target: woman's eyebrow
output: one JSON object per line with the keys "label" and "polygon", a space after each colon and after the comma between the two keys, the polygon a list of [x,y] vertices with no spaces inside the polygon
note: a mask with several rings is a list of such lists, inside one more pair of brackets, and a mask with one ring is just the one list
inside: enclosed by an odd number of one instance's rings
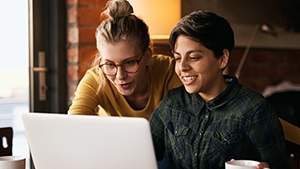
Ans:
{"label": "woman's eyebrow", "polygon": [[[190,55],[192,53],[205,53],[201,50],[190,50],[185,53],[188,55]],[[172,53],[175,54],[180,55],[180,53],[175,51]]]}
{"label": "woman's eyebrow", "polygon": [[[125,59],[120,62],[122,62],[133,59],[137,59],[137,55],[130,57]],[[109,59],[103,59],[104,62],[116,62]]]}

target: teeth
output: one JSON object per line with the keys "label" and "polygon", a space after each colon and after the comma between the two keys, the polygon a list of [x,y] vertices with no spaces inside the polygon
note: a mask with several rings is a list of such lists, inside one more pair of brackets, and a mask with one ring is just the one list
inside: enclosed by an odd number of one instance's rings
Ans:
{"label": "teeth", "polygon": [[186,81],[190,81],[194,79],[196,77],[192,76],[188,76],[190,77],[184,77],[182,78]]}

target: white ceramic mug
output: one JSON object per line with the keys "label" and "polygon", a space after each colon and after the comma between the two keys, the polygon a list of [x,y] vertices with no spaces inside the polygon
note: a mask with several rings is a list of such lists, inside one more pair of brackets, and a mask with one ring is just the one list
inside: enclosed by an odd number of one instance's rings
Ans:
{"label": "white ceramic mug", "polygon": [[233,161],[229,161],[225,162],[225,169],[256,169],[256,167],[259,163],[258,161],[248,160],[231,160]]}
{"label": "white ceramic mug", "polygon": [[26,162],[26,158],[25,157],[17,156],[1,156],[0,159],[0,169],[25,169],[26,165],[25,164]]}

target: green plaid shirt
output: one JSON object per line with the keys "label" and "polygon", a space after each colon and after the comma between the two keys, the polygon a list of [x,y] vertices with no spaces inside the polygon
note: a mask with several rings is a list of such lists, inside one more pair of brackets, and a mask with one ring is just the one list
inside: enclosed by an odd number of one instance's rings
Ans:
{"label": "green plaid shirt", "polygon": [[204,102],[198,94],[190,94],[185,91],[184,86],[171,90],[161,102],[150,118],[151,129],[157,158],[160,159],[164,156],[164,150],[166,150],[171,169],[224,169],[226,161],[233,159],[250,159],[268,163],[271,169],[285,169],[290,168],[288,165],[288,157],[285,145],[285,141],[281,124],[270,103],[261,95],[239,84],[237,79],[232,76],[226,76],[229,85],[222,93],[212,100]]}

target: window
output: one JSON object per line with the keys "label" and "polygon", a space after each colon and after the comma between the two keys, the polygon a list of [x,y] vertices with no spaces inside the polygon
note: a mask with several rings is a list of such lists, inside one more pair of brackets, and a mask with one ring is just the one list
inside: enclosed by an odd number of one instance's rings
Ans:
{"label": "window", "polygon": [[[0,7],[0,21],[2,26],[0,28],[0,52],[1,50],[0,59],[0,127],[6,127],[8,126],[13,127],[14,132],[13,139],[13,155],[26,157],[27,161],[29,161],[29,151],[21,116],[22,113],[29,112],[29,91],[28,62],[29,58],[28,53],[28,0],[20,0],[16,6],[16,1],[2,1]],[[29,162],[27,162],[27,163],[29,167]]]}

